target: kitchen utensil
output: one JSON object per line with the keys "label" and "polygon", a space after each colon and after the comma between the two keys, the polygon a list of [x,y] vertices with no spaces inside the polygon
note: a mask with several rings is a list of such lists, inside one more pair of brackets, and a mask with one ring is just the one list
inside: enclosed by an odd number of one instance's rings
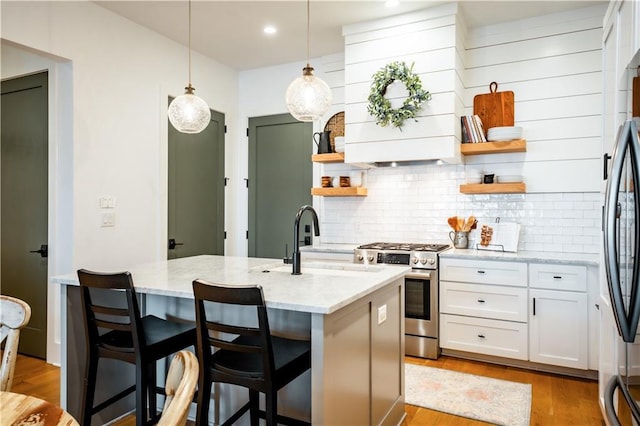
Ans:
{"label": "kitchen utensil", "polygon": [[[317,152],[319,154],[331,153],[330,135],[331,131],[327,130],[322,132],[317,132],[313,134],[313,139],[316,144],[318,149]],[[315,137],[318,136],[318,139]]]}
{"label": "kitchen utensil", "polygon": [[457,224],[458,223],[457,216],[452,216],[454,217],[449,217],[447,221],[450,226],[454,231],[458,231]]}
{"label": "kitchen utensil", "polygon": [[468,248],[468,236],[469,232],[457,231],[452,231],[448,234],[453,244],[455,249],[464,249]]}
{"label": "kitchen utensil", "polygon": [[497,92],[498,86],[498,82],[491,82],[489,86],[490,94],[479,94],[474,97],[474,114],[479,116],[485,129],[489,129],[494,127],[507,126],[514,126],[514,93],[511,91]]}

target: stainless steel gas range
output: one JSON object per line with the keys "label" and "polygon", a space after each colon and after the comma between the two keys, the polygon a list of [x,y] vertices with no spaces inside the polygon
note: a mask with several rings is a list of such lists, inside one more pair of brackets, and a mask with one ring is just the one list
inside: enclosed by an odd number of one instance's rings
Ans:
{"label": "stainless steel gas range", "polygon": [[405,351],[406,355],[433,359],[437,359],[440,352],[438,340],[438,282],[438,253],[450,248],[449,244],[424,244],[390,243],[380,242],[359,246],[354,252],[354,264],[393,264],[411,266],[412,270],[405,275]]}

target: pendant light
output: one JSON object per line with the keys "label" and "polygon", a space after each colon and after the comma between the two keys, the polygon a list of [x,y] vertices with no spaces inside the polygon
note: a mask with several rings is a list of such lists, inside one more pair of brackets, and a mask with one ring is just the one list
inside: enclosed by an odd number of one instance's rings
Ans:
{"label": "pendant light", "polygon": [[292,116],[298,120],[307,122],[320,119],[328,110],[331,106],[332,98],[331,90],[323,80],[313,75],[314,68],[309,65],[309,23],[310,19],[309,6],[309,0],[307,0],[307,65],[303,69],[303,75],[294,80],[289,86],[286,92],[286,101],[287,107]]}
{"label": "pendant light", "polygon": [[168,117],[170,122],[179,132],[191,134],[199,133],[206,128],[210,121],[211,117],[210,110],[206,102],[194,94],[195,90],[191,83],[191,0],[189,0],[189,62],[188,66],[189,70],[189,81],[188,85],[185,89],[185,94],[174,98],[170,104],[168,110]]}

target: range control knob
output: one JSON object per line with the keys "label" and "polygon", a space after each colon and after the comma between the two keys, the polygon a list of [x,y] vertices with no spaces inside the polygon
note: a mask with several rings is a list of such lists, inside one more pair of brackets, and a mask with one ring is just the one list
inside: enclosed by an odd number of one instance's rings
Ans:
{"label": "range control knob", "polygon": [[417,257],[413,257],[412,259],[412,263],[415,264],[419,263],[418,262],[418,258]]}
{"label": "range control knob", "polygon": [[368,262],[370,263],[374,261],[374,256],[372,255],[368,255],[367,258]]}
{"label": "range control knob", "polygon": [[430,258],[429,257],[428,262],[430,265],[434,265],[435,264],[435,260],[434,258]]}
{"label": "range control knob", "polygon": [[421,258],[420,261],[421,265],[422,263],[423,265],[427,263],[427,259],[425,258]]}
{"label": "range control knob", "polygon": [[360,262],[361,262],[365,259],[364,258],[362,254],[358,254],[357,256],[357,260]]}

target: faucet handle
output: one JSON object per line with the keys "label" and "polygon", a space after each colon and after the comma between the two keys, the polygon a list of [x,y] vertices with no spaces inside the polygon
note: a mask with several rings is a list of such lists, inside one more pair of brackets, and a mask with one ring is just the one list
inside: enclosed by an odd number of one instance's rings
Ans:
{"label": "faucet handle", "polygon": [[285,256],[283,259],[284,264],[290,264],[293,262],[292,258],[293,257],[288,255],[288,245],[289,244],[285,243]]}

